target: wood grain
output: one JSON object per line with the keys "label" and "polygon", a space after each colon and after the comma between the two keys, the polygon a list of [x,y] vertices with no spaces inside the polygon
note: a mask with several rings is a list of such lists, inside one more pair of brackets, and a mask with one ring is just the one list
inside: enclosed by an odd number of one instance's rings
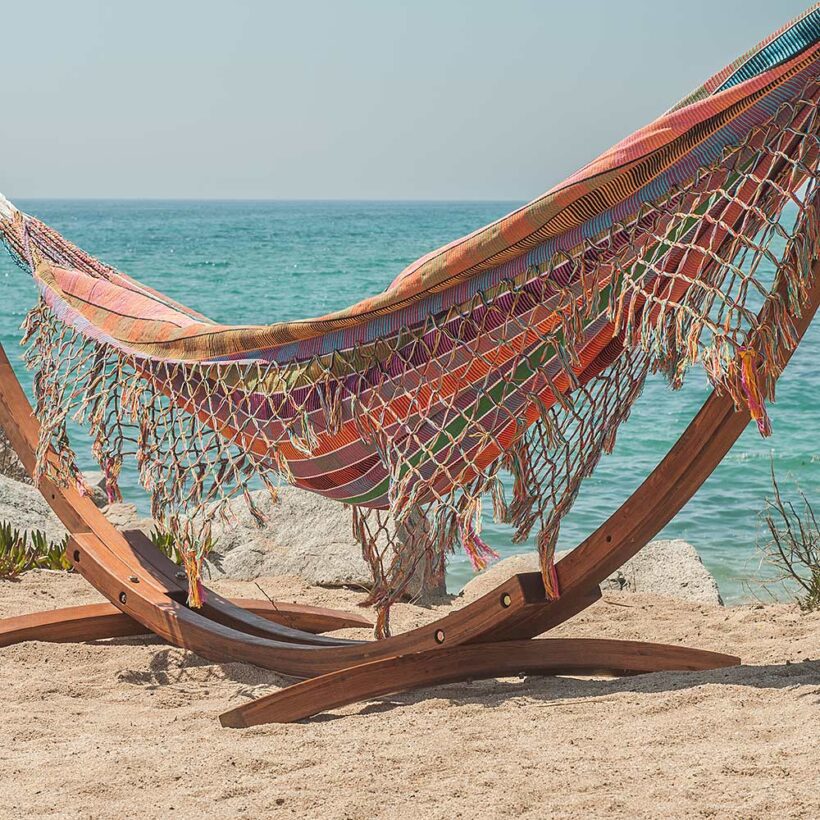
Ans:
{"label": "wood grain", "polygon": [[525,674],[634,674],[661,671],[681,671],[704,670],[737,665],[741,661],[733,656],[673,645],[600,639],[551,639],[547,638],[455,646],[443,651],[414,653],[351,667],[296,684],[223,713],[219,718],[223,726],[238,728],[271,722],[284,723],[303,719],[323,711],[397,692],[460,681]]}
{"label": "wood grain", "polygon": [[[118,637],[151,634],[144,626],[109,603],[102,603],[63,608],[0,619],[0,647],[27,641],[57,642],[90,641]],[[360,615],[326,608],[257,599],[230,598],[232,604],[270,621],[317,634],[348,628],[372,628],[372,623]]]}

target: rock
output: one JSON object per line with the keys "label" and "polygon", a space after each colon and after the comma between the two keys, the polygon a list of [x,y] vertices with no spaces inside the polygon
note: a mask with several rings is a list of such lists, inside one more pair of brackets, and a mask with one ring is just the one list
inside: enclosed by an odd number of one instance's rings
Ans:
{"label": "rock", "polygon": [[21,463],[17,454],[6,437],[1,427],[0,429],[0,476],[4,476],[26,484],[32,484],[31,478]]}
{"label": "rock", "polygon": [[44,532],[49,541],[60,541],[65,535],[65,529],[46,503],[39,491],[32,486],[14,480],[5,476],[0,476],[0,522],[10,524],[13,529],[30,532],[36,530]]}
{"label": "rock", "polygon": [[[602,583],[601,588],[604,592],[649,593],[700,603],[723,605],[717,582],[704,566],[695,548],[682,539],[651,541],[632,559]],[[538,556],[533,552],[504,559],[496,563],[467,583],[460,595],[470,602],[490,591],[506,579],[517,573],[539,571]],[[558,553],[559,558],[566,553]]]}
{"label": "rock", "polygon": [[101,471],[90,471],[83,473],[83,478],[88,486],[90,493],[90,497],[97,507],[102,508],[108,506],[108,498],[106,488],[106,481],[104,475]]}
{"label": "rock", "polygon": [[[212,577],[228,577],[239,580],[248,580],[267,575],[296,575],[311,584],[330,587],[370,588],[372,577],[368,566],[361,554],[361,547],[352,534],[352,510],[345,505],[293,487],[281,487],[275,502],[267,491],[257,491],[252,494],[255,503],[268,520],[260,528],[241,497],[228,503],[228,522],[215,521],[212,530],[215,543],[208,562]],[[428,599],[444,593],[443,583],[441,589],[429,591]],[[419,586],[411,583],[411,594],[418,595]]]}
{"label": "rock", "polygon": [[[38,490],[32,486],[16,481],[4,476],[0,476],[0,522],[7,522],[15,529],[28,531],[39,530],[44,532],[50,541],[59,541],[65,536],[66,530],[47,504]],[[141,518],[134,503],[116,503],[105,507],[102,511],[113,525],[120,529],[139,529],[149,535],[155,524],[150,518]]]}
{"label": "rock", "polygon": [[102,512],[111,523],[120,530],[142,530],[146,535],[150,534],[155,525],[153,519],[140,517],[135,504],[128,502],[116,502],[111,504],[107,504],[102,508]]}
{"label": "rock", "polygon": [[[32,479],[28,474],[1,428],[0,429],[0,475],[4,476],[29,485],[33,484]],[[83,472],[83,477],[87,484],[90,491],[90,496],[96,505],[101,508],[108,503],[105,485],[105,478],[101,471]]]}
{"label": "rock", "polygon": [[606,591],[617,590],[642,593],[651,593],[699,603],[723,605],[717,582],[704,565],[694,546],[680,539],[652,541],[618,571],[605,581],[601,588]]}
{"label": "rock", "polygon": [[533,551],[504,558],[493,563],[483,571],[471,578],[459,593],[458,597],[470,602],[489,592],[515,574],[539,571],[539,564],[538,555]]}

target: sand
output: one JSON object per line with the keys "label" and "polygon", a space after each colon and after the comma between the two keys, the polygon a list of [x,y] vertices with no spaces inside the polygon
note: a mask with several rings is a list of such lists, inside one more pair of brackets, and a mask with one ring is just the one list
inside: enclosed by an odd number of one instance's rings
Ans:
{"label": "sand", "polygon": [[[304,723],[235,730],[221,728],[216,717],[224,709],[287,683],[281,676],[241,664],[214,664],[150,638],[131,638],[76,645],[26,644],[0,649],[3,718],[0,727],[0,817],[303,817],[307,818],[684,817],[819,817],[820,801],[820,614],[805,615],[792,605],[718,607],[638,595],[612,595],[554,633],[678,642],[742,655],[744,667],[705,673],[662,673],[626,679],[526,678],[456,684],[352,706]],[[80,577],[39,571],[0,585],[0,616],[99,599]],[[293,578],[261,580],[266,591],[283,599],[343,607],[356,605],[357,592],[309,588]],[[446,610],[401,605],[394,620],[400,629],[429,621]],[[220,592],[260,596],[253,583],[219,582]]]}

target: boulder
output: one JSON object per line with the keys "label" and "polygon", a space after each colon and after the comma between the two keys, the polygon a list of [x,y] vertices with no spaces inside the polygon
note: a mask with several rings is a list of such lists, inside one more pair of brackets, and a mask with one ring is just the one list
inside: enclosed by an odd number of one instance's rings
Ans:
{"label": "boulder", "polygon": [[65,529],[46,503],[39,491],[32,486],[0,475],[0,522],[10,524],[13,529],[29,531],[38,530],[44,532],[49,541],[59,541],[65,536]]}
{"label": "boulder", "polygon": [[97,507],[102,508],[108,506],[108,500],[106,488],[106,481],[104,475],[101,471],[90,471],[82,473],[89,490],[89,496]]}
{"label": "boulder", "polygon": [[[44,532],[49,541],[60,541],[67,532],[57,517],[51,510],[38,490],[30,485],[0,475],[0,523],[9,523],[14,529],[29,531],[39,530]],[[134,504],[128,503],[118,503],[105,506],[102,511],[115,527],[122,529],[140,529],[149,535],[155,523],[149,518],[140,517]]]}
{"label": "boulder", "polygon": [[682,539],[655,540],[648,544],[632,559],[602,584],[602,590],[650,593],[700,603],[724,605],[717,582],[704,565],[695,547]]}
{"label": "boulder", "polygon": [[[602,583],[601,588],[603,592],[650,593],[704,604],[723,605],[717,582],[705,567],[695,548],[690,544],[680,539],[651,541],[632,559]],[[496,563],[467,583],[460,594],[468,601],[473,601],[516,573],[539,571],[538,556],[533,552],[509,557]],[[559,553],[559,557],[567,553]]]}
{"label": "boulder", "polygon": [[135,504],[128,502],[116,502],[102,507],[102,512],[111,523],[117,528],[121,530],[141,530],[148,536],[154,528],[154,521],[150,518],[145,518],[140,516]]}
{"label": "boulder", "polygon": [[16,452],[12,447],[1,427],[0,429],[0,476],[4,476],[23,483],[32,484],[32,481],[19,459]]}
{"label": "boulder", "polygon": [[[0,428],[0,476],[4,476],[25,484],[32,485],[33,481],[25,469],[16,452],[11,445],[2,428]],[[108,503],[105,485],[105,478],[101,471],[83,472],[83,477],[89,488],[91,497],[97,507],[103,507]]]}
{"label": "boulder", "polygon": [[[370,570],[361,553],[361,547],[352,534],[352,511],[348,506],[296,488],[286,486],[279,489],[277,500],[273,500],[267,491],[252,492],[254,503],[268,520],[261,527],[250,513],[243,499],[235,499],[228,503],[228,521],[215,521],[212,530],[214,545],[208,561],[211,576],[245,580],[271,575],[287,575],[298,576],[310,584],[332,587],[370,588],[372,581]],[[441,589],[428,591],[431,598],[444,593],[443,583]],[[420,584],[411,584],[411,594],[418,595]]]}

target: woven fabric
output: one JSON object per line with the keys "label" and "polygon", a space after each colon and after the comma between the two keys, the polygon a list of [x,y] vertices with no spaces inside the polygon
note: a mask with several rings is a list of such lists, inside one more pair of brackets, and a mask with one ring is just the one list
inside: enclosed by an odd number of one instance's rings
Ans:
{"label": "woven fabric", "polygon": [[[787,308],[799,312],[817,239],[814,205],[817,165],[820,10],[816,5],[719,73],[657,120],[636,132],[536,200],[497,221],[414,262],[383,292],[342,311],[315,319],[261,326],[231,326],[215,323],[93,259],[40,222],[11,208],[0,209],[0,229],[11,251],[36,280],[42,297],[26,323],[45,447],[56,444],[67,477],[77,475],[64,424],[70,412],[88,423],[113,493],[123,457],[135,454],[157,518],[176,532],[191,580],[192,603],[199,603],[198,578],[211,520],[226,500],[258,475],[273,489],[280,479],[354,506],[354,529],[375,574],[372,601],[379,609],[379,633],[387,633],[387,610],[413,575],[440,578],[447,554],[460,542],[479,568],[493,552],[480,538],[480,500],[491,497],[497,518],[514,526],[516,540],[525,540],[535,527],[547,594],[558,595],[552,559],[560,521],[637,398],[648,371],[663,370],[677,387],[691,364],[700,360],[713,384],[750,409],[764,435],[769,431],[764,407],[778,374],[772,350],[791,341]],[[788,202],[798,206],[794,225],[780,219]],[[512,475],[512,498],[507,500],[500,474]]]}

